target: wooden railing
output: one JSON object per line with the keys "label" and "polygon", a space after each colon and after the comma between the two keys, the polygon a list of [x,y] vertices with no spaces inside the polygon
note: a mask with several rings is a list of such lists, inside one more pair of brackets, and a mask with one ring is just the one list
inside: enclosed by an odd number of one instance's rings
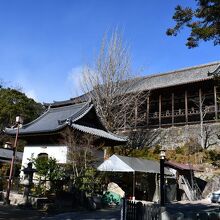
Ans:
{"label": "wooden railing", "polygon": [[[215,111],[215,106],[211,105],[213,106],[204,106],[202,109],[203,113],[214,113]],[[177,109],[176,111],[175,109],[173,113],[174,117],[177,116],[184,116],[186,114],[186,110],[184,109]],[[190,115],[195,115],[200,113],[200,112],[199,108],[197,108],[191,107],[193,108],[189,108],[187,112],[189,116]],[[162,111],[161,113],[161,117],[172,117],[172,111],[170,110],[165,110],[167,111]],[[159,112],[155,112],[153,113],[149,113],[149,118],[159,118]]]}

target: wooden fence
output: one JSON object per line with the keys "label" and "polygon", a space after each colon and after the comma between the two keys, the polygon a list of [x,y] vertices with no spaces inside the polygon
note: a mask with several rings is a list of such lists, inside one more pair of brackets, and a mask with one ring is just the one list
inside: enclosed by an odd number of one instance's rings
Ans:
{"label": "wooden fence", "polygon": [[146,205],[140,202],[135,202],[124,200],[123,201],[123,207],[122,216],[121,220],[159,220],[168,219],[189,220],[220,220],[220,208],[218,207],[205,211],[202,210],[198,212],[193,212],[193,210],[180,212],[180,211],[173,212],[172,216],[167,212],[165,207],[160,207],[160,205],[158,204]]}
{"label": "wooden fence", "polygon": [[142,204],[141,202],[137,202],[137,203],[131,201],[127,201],[125,207],[126,210],[125,211],[126,220],[161,220],[161,208],[158,204],[148,205]]}

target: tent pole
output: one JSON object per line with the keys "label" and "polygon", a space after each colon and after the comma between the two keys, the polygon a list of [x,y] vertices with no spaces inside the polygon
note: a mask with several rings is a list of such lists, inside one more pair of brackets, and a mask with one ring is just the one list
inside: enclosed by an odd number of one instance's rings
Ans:
{"label": "tent pole", "polygon": [[133,173],[133,195],[132,200],[135,201],[135,184],[136,186],[135,181],[135,170]]}

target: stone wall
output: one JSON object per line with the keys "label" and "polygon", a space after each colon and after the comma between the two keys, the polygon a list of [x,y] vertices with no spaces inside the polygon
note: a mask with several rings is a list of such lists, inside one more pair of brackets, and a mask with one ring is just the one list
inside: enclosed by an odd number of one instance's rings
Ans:
{"label": "stone wall", "polygon": [[[10,199],[9,197],[10,201],[10,204],[13,205],[17,205],[24,204],[24,199],[23,194],[13,193],[15,192],[10,192]],[[6,196],[6,192],[4,192],[4,199]]]}
{"label": "stone wall", "polygon": [[[198,142],[199,143],[201,143],[200,136],[200,124],[195,124],[197,125],[190,125],[174,127],[166,128],[161,128],[148,130],[146,136],[146,145],[151,146],[160,145],[168,149],[175,149],[176,147],[180,147],[187,143],[191,139]],[[220,123],[214,123],[212,124],[204,124],[203,128],[204,132],[204,140],[207,140],[209,145],[209,149],[213,148],[217,149],[220,145],[220,138],[219,140],[218,136],[220,133]]]}

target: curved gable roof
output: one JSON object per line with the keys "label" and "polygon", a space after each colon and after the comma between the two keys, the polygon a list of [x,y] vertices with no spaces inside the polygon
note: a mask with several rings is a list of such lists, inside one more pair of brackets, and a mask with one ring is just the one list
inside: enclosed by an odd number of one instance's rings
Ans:
{"label": "curved gable roof", "polygon": [[[88,133],[96,136],[114,141],[119,142],[126,142],[128,137],[122,137],[108,132],[102,123],[96,123],[101,120],[98,117],[95,112],[94,106],[91,102],[83,102],[85,103],[74,104],[65,106],[53,107],[49,107],[47,111],[35,120],[19,129],[19,135],[23,135],[23,136],[27,135],[44,134],[55,132],[60,130],[67,125],[82,132]],[[80,119],[87,120],[83,117],[85,116],[90,112],[94,115],[94,121],[90,121],[87,126],[80,123]],[[6,128],[4,133],[11,135],[15,135],[17,129],[11,128]],[[91,111],[93,109],[94,111]]]}
{"label": "curved gable roof", "polygon": [[[93,106],[88,103],[81,103],[77,104],[65,106],[54,108],[49,107],[47,111],[35,120],[25,125],[19,130],[19,134],[24,134],[45,133],[57,131],[61,129],[67,125],[66,123],[68,119],[69,120],[75,121],[84,116],[84,114],[88,112]],[[8,134],[13,134],[15,133],[15,129],[11,128],[6,128],[5,131]]]}

